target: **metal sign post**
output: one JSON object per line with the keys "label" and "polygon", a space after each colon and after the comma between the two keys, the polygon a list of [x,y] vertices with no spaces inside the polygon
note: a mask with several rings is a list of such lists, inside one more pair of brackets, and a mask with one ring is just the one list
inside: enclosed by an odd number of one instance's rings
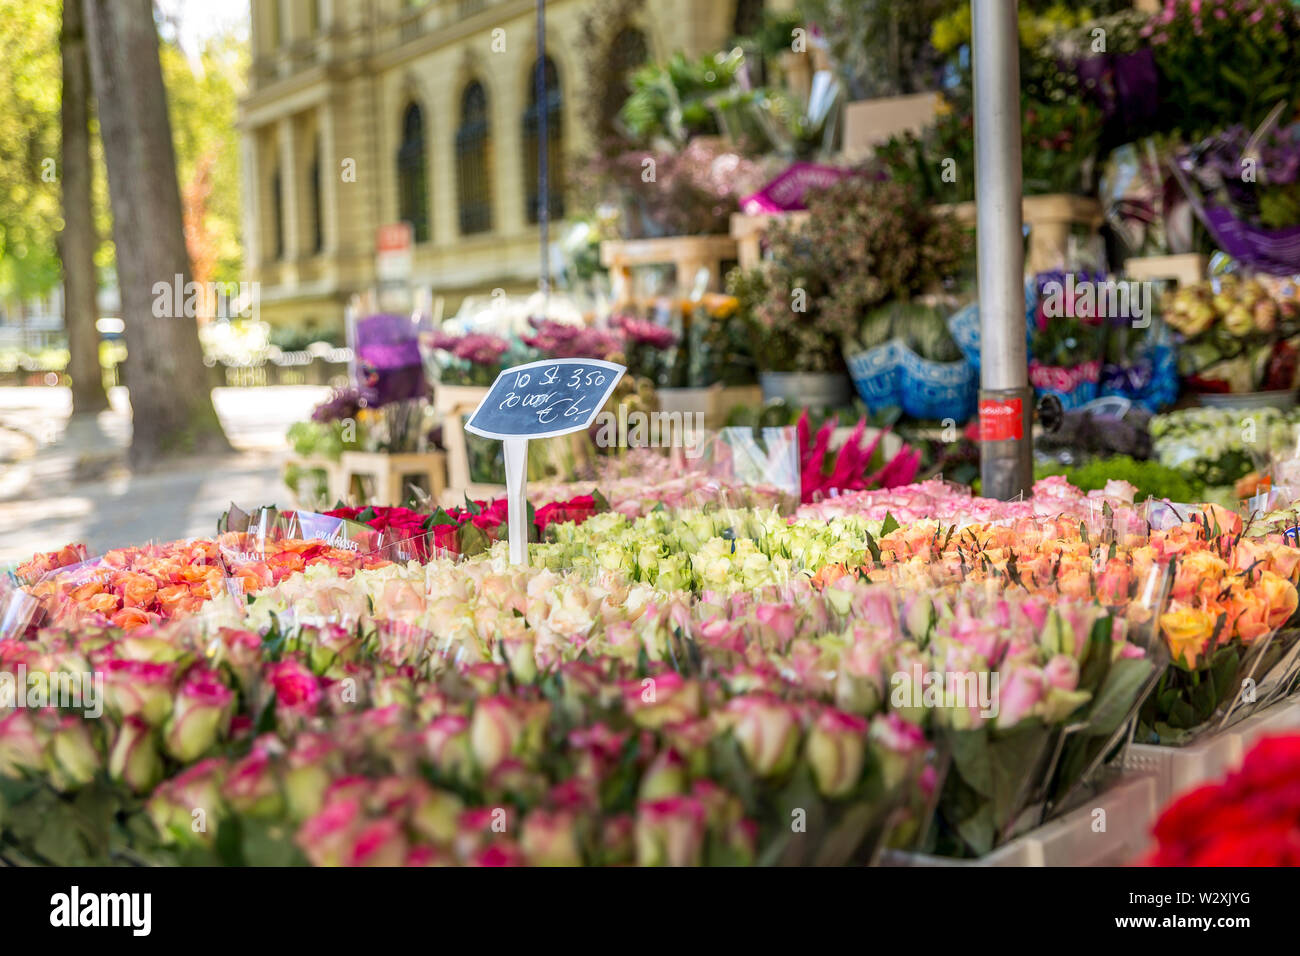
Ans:
{"label": "metal sign post", "polygon": [[1032,433],[1033,393],[1028,384],[1023,281],[1024,246],[1021,207],[1022,180],[1019,51],[1017,0],[972,0],[972,10],[977,228],[977,264],[981,343],[979,417],[983,495],[1004,500],[1029,494],[1032,484]]}

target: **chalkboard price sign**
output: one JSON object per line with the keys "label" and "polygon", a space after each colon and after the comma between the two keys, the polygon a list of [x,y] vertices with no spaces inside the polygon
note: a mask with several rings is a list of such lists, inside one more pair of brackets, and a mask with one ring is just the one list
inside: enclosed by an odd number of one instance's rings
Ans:
{"label": "chalkboard price sign", "polygon": [[623,366],[600,360],[558,359],[521,365],[502,371],[464,427],[469,433],[502,441],[507,484],[509,549],[511,564],[527,564],[526,464],[528,440],[569,434],[590,427],[626,370]]}
{"label": "chalkboard price sign", "polygon": [[625,371],[625,367],[607,361],[584,359],[559,359],[519,365],[501,372],[484,399],[466,424],[464,430],[483,437],[501,440],[517,438],[534,439],[562,435],[588,428],[602,408]]}

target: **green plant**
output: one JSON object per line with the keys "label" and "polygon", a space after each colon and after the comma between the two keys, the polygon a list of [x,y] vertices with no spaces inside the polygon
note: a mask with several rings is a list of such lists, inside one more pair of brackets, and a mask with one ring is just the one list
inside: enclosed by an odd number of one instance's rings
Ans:
{"label": "green plant", "polygon": [[1093,460],[1078,466],[1068,466],[1055,463],[1040,464],[1035,467],[1034,476],[1036,480],[1055,475],[1063,475],[1073,485],[1084,491],[1103,490],[1109,480],[1128,481],[1139,489],[1135,500],[1144,500],[1147,496],[1178,502],[1197,501],[1204,487],[1184,471],[1162,465],[1157,461],[1138,461],[1126,455]]}
{"label": "green plant", "polygon": [[936,213],[910,185],[860,173],[805,196],[809,216],[805,225],[777,224],[768,231],[769,259],[753,274],[739,278],[733,288],[752,324],[760,368],[772,371],[833,371],[842,367],[842,342],[858,334],[862,317],[873,307],[888,300],[907,300],[934,289],[963,268],[970,251],[970,235],[953,218]]}
{"label": "green plant", "polygon": [[1213,3],[1214,14],[1198,0],[1167,0],[1164,11],[1153,17],[1144,29],[1166,86],[1160,109],[1164,127],[1178,129],[1188,136],[1199,136],[1224,125],[1240,123],[1253,130],[1281,100],[1294,107],[1300,94],[1300,59],[1294,54],[1300,43],[1300,9],[1287,0],[1257,0],[1251,3]]}
{"label": "green plant", "polygon": [[743,52],[737,49],[690,59],[680,51],[673,54],[667,62],[648,64],[635,71],[631,78],[631,92],[619,113],[619,119],[629,139],[643,146],[662,142],[681,149],[695,135],[715,135],[720,132],[709,98],[730,90],[744,58]]}

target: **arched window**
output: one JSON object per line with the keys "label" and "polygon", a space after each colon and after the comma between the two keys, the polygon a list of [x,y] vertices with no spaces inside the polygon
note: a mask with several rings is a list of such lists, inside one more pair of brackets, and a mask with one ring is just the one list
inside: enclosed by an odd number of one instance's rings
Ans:
{"label": "arched window", "polygon": [[280,171],[277,167],[272,173],[270,186],[272,211],[272,245],[275,260],[282,260],[285,256],[283,205],[283,191]]}
{"label": "arched window", "polygon": [[460,232],[466,235],[490,231],[492,227],[491,177],[492,173],[492,143],[486,91],[479,81],[471,81],[462,93],[460,120],[455,143],[457,166]]}
{"label": "arched window", "polygon": [[318,254],[324,250],[323,218],[320,170],[320,145],[318,140],[314,146],[312,162],[309,171],[309,182],[313,231],[313,251]]}
{"label": "arched window", "polygon": [[426,242],[430,239],[429,225],[423,114],[418,104],[410,103],[403,116],[402,137],[397,154],[397,164],[400,218],[412,224],[415,242]]}
{"label": "arched window", "polygon": [[602,130],[603,136],[615,133],[617,116],[624,102],[631,91],[630,76],[637,68],[645,64],[649,58],[649,47],[645,36],[638,28],[628,26],[621,29],[611,40],[607,55],[607,77],[600,95]]}
{"label": "arched window", "polygon": [[[523,117],[523,129],[525,156],[525,192],[527,199],[527,218],[529,223],[539,222],[541,205],[539,176],[540,164],[540,120],[544,113],[546,121],[549,220],[561,219],[564,214],[562,99],[558,72],[552,59],[547,57],[542,61],[535,61],[529,75],[528,107]],[[539,63],[543,66],[546,91],[544,104],[538,102],[538,81]]]}

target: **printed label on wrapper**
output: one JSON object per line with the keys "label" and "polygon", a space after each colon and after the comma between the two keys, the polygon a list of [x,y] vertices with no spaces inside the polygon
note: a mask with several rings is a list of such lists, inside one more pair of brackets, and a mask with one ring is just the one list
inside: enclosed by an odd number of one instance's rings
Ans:
{"label": "printed label on wrapper", "polygon": [[1021,440],[1023,436],[1023,406],[1020,397],[1003,400],[985,399],[979,401],[979,420],[981,441]]}

